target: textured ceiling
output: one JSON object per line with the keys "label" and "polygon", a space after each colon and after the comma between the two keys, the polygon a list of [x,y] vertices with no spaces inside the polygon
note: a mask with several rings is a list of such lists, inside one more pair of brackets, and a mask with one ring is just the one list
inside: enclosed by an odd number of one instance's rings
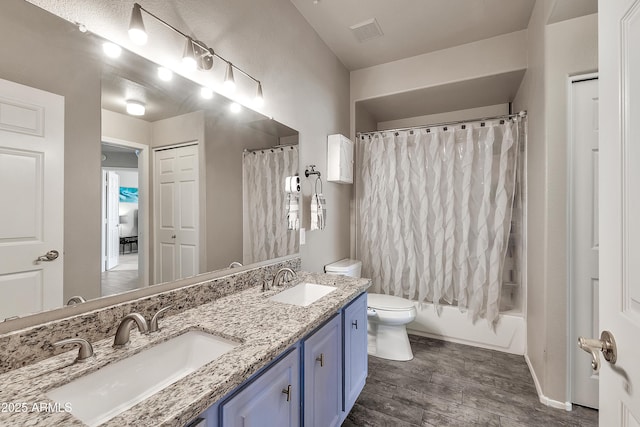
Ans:
{"label": "textured ceiling", "polygon": [[[520,30],[526,29],[535,0],[321,0],[316,4],[311,0],[291,0],[301,13],[324,41],[348,69],[354,70],[472,42]],[[348,27],[376,17],[383,33],[382,37],[359,43]]]}

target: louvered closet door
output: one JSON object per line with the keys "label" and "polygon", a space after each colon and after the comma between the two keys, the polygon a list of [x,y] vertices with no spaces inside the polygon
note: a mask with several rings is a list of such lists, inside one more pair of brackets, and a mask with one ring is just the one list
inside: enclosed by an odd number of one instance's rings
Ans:
{"label": "louvered closet door", "polygon": [[155,237],[156,283],[171,281],[195,275],[199,272],[199,194],[198,169],[198,145],[189,145],[155,151],[154,184]]}

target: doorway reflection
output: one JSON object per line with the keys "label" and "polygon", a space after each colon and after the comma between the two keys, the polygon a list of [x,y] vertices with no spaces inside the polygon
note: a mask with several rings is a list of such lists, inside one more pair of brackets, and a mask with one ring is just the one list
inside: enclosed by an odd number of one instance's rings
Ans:
{"label": "doorway reflection", "polygon": [[102,228],[101,295],[106,296],[120,293],[140,288],[138,231],[140,226],[138,190],[139,186],[138,155],[137,150],[131,147],[102,143],[102,175],[103,179],[102,192]]}

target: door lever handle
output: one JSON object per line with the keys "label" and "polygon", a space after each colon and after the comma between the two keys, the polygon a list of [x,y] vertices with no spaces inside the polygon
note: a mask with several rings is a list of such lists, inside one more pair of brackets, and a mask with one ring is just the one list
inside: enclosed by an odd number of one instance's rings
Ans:
{"label": "door lever handle", "polygon": [[617,358],[617,348],[615,340],[610,331],[602,331],[600,339],[589,339],[582,337],[578,337],[578,344],[579,348],[591,354],[592,358],[591,366],[594,371],[598,372],[600,368],[600,364],[599,351],[601,351],[605,360],[615,365]]}
{"label": "door lever handle", "polygon": [[36,259],[36,263],[38,263],[42,261],[49,262],[54,260],[58,258],[60,253],[56,250],[50,250],[44,255],[40,256]]}

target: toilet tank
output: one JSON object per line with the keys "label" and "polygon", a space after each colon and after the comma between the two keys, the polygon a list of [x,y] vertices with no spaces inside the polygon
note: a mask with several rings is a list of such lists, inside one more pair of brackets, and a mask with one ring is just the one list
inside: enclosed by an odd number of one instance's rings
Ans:
{"label": "toilet tank", "polygon": [[358,260],[348,259],[348,258],[326,265],[325,268],[325,273],[330,274],[340,274],[352,277],[361,277],[361,272],[362,262]]}

